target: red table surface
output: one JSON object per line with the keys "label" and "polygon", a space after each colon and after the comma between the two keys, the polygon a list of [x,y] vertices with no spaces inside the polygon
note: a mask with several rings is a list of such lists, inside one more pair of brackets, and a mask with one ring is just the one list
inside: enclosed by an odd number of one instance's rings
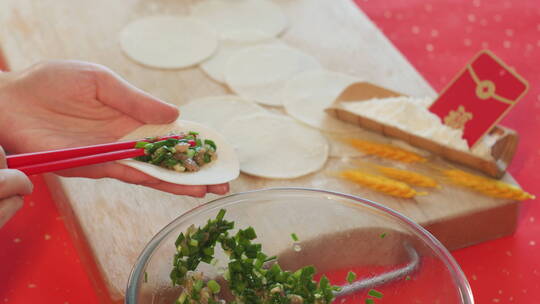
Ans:
{"label": "red table surface", "polygon": [[[501,123],[506,126],[516,129],[522,137],[517,154],[509,170],[526,190],[540,195],[540,143],[536,132],[540,131],[540,7],[538,0],[501,1],[497,0],[441,0],[428,2],[419,0],[355,0],[358,4],[431,84],[439,92],[476,52],[483,48],[489,48],[527,79],[531,85],[530,91]],[[36,185],[34,194],[26,198],[24,207],[0,232],[0,303],[98,303],[97,297],[83,268],[61,218],[40,176],[32,179]],[[524,202],[517,231],[514,235],[453,252],[471,284],[477,303],[540,303],[540,206],[535,201]]]}

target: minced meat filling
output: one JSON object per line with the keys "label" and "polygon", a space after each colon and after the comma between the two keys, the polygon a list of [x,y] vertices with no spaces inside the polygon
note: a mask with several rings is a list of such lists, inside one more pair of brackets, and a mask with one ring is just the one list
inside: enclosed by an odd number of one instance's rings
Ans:
{"label": "minced meat filling", "polygon": [[200,170],[200,168],[213,161],[217,158],[216,152],[217,148],[215,144],[212,140],[206,139],[202,140],[197,132],[190,132],[186,134],[182,133],[174,138],[169,138],[164,140],[152,142],[138,142],[136,147],[145,149],[145,155],[134,159],[156,165],[161,167],[179,172],[195,172]]}

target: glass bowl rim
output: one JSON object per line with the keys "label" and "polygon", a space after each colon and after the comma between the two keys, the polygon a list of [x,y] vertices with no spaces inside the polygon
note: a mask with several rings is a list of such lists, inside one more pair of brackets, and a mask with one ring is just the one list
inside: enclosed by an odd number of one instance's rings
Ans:
{"label": "glass bowl rim", "polygon": [[437,254],[450,272],[465,304],[474,304],[473,294],[469,283],[459,265],[445,246],[428,231],[408,217],[394,210],[379,203],[357,196],[334,191],[320,189],[299,187],[275,187],[273,188],[264,188],[234,193],[226,196],[222,196],[195,207],[181,214],[168,224],[163,227],[147,244],[137,258],[129,276],[125,296],[125,304],[131,304],[136,303],[136,297],[139,289],[138,280],[154,251],[165,237],[169,235],[179,223],[212,207],[221,201],[236,197],[260,193],[285,192],[299,193],[304,192],[316,193],[335,196],[347,199],[352,201],[356,204],[368,206],[378,210],[400,221],[411,229]]}

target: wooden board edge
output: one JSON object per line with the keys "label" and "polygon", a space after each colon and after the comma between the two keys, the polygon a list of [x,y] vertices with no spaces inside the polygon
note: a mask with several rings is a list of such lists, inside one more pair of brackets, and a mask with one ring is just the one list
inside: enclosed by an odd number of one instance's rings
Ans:
{"label": "wooden board edge", "polygon": [[90,279],[92,285],[98,297],[100,303],[109,304],[116,304],[123,303],[123,299],[112,299],[110,290],[103,278],[102,273],[91,252],[88,241],[76,216],[63,189],[58,176],[48,173],[43,176],[53,200],[59,211],[62,217],[67,230],[74,244],[76,251],[83,266]]}
{"label": "wooden board edge", "polygon": [[[513,234],[517,227],[521,203],[514,201],[497,207],[467,214],[460,217],[453,217],[441,220],[435,223],[422,223],[421,225],[432,234],[449,250],[455,250]],[[453,229],[449,231],[447,227],[452,227]]]}

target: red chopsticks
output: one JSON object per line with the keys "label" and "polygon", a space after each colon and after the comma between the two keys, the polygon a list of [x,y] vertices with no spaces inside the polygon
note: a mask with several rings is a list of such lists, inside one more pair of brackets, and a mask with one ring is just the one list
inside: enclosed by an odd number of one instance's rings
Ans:
{"label": "red chopsticks", "polygon": [[[60,170],[83,166],[140,156],[144,155],[144,149],[140,148],[135,148],[135,144],[140,141],[149,141],[149,139],[142,139],[140,140],[103,144],[81,147],[40,152],[11,155],[7,156],[7,164],[8,168],[20,170],[27,175],[32,175],[42,173],[59,171]],[[180,138],[180,136],[169,136],[152,139],[151,141],[165,140],[171,138]]]}

